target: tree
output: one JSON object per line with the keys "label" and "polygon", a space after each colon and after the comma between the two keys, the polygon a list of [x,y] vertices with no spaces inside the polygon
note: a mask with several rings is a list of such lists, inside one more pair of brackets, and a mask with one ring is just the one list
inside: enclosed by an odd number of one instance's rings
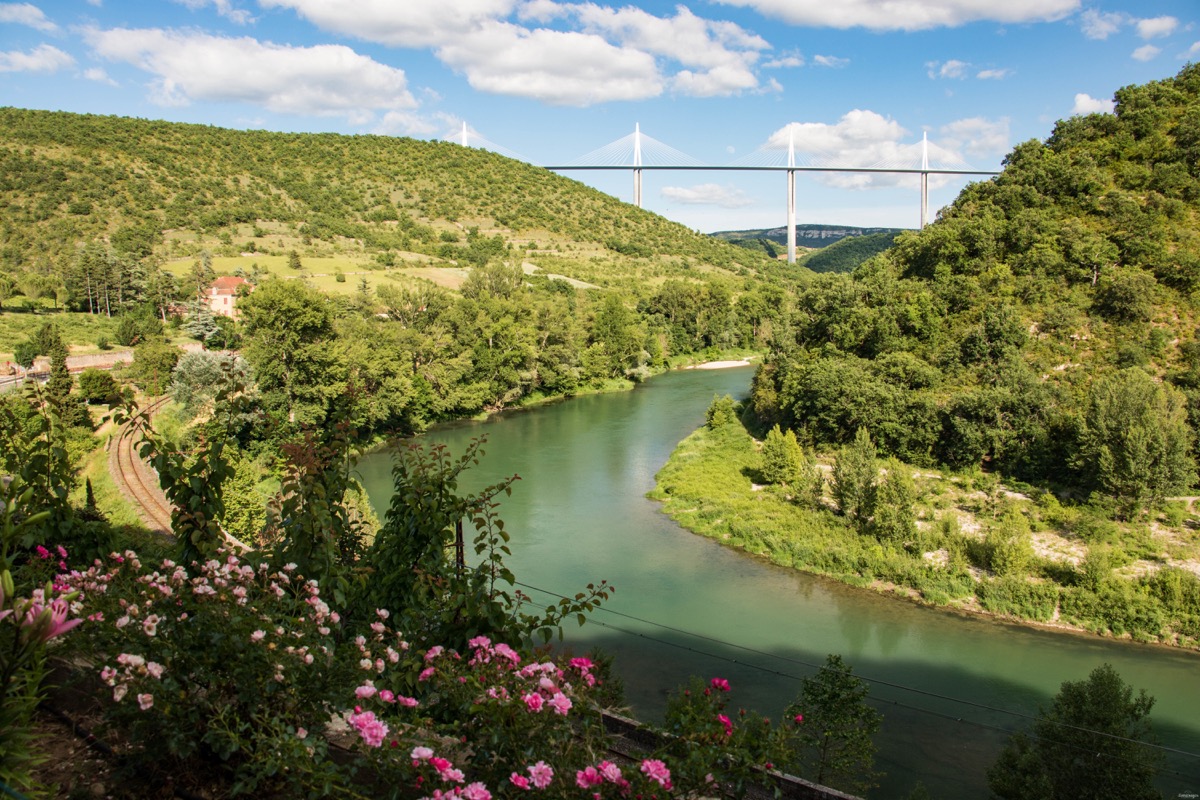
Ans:
{"label": "tree", "polygon": [[843,515],[852,521],[861,531],[865,531],[876,507],[878,469],[875,446],[866,428],[858,428],[853,444],[840,450],[834,464],[832,487],[833,495]]}
{"label": "tree", "polygon": [[302,282],[275,279],[262,282],[255,291],[239,301],[244,333],[243,355],[252,367],[267,410],[298,424],[320,424],[325,418],[329,401],[343,391],[345,369],[332,354],[330,345],[336,336],[327,298]]}
{"label": "tree", "polygon": [[917,534],[916,520],[913,508],[917,495],[910,468],[891,458],[888,463],[886,476],[878,488],[874,512],[873,530],[880,539],[902,542],[914,539]]}
{"label": "tree", "polygon": [[117,385],[110,373],[96,368],[87,368],[79,375],[79,387],[80,393],[84,400],[90,404],[96,404],[111,403],[117,392]]}
{"label": "tree", "polygon": [[800,695],[785,713],[799,724],[794,756],[799,775],[817,783],[853,793],[860,793],[874,786],[878,774],[873,770],[875,746],[872,738],[881,725],[882,716],[867,703],[869,685],[852,674],[852,668],[843,662],[839,655],[831,654],[816,675],[803,681]]}
{"label": "tree", "polygon": [[155,395],[164,393],[170,384],[172,373],[181,355],[181,351],[176,347],[163,340],[151,338],[137,345],[134,349],[134,359],[131,366],[130,373],[137,384],[148,394]]}
{"label": "tree", "polygon": [[801,467],[804,461],[804,456],[794,432],[790,428],[784,433],[777,423],[768,433],[763,443],[761,477],[764,482],[770,484],[784,484],[795,487],[799,479]]}
{"label": "tree", "polygon": [[1094,669],[1086,681],[1065,682],[1047,710],[1041,710],[1030,734],[1022,732],[1014,734],[987,775],[991,790],[1002,800],[1149,800],[1161,797],[1152,783],[1163,755],[1146,745],[1156,742],[1148,715],[1155,701],[1143,689],[1136,695],[1109,664]]}
{"label": "tree", "polygon": [[299,253],[294,249],[289,251],[287,258],[288,258],[288,265],[290,269],[298,271],[302,269],[303,265]]}
{"label": "tree", "polygon": [[1093,485],[1118,500],[1126,517],[1141,510],[1150,502],[1184,491],[1195,478],[1195,464],[1188,451],[1192,433],[1187,421],[1186,397],[1176,388],[1158,382],[1139,368],[1133,367],[1099,379],[1092,385],[1080,434],[1077,464]]}
{"label": "tree", "polygon": [[1034,552],[1032,547],[1030,526],[1024,515],[1015,507],[1010,507],[996,524],[990,527],[985,538],[990,568],[997,576],[1025,575],[1034,557]]}

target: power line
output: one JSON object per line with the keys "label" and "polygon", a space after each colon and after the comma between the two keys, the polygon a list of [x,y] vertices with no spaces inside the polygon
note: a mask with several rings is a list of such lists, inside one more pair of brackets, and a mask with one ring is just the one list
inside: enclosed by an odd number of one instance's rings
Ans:
{"label": "power line", "polygon": [[[827,670],[829,667],[725,641],[717,638],[656,622],[600,606],[597,610],[646,625],[726,647],[819,670]],[[595,624],[630,635],[725,662],[747,666],[763,672],[792,680],[803,681],[802,677],[769,668],[751,661],[742,661],[722,655],[697,649],[677,642],[672,642],[643,633],[596,620],[590,620]],[[1022,712],[937,693],[860,674],[856,676],[867,682],[996,713],[1006,714],[1031,721],[1039,721],[1039,717]],[[1055,720],[1044,720],[1060,727],[1193,758],[1200,759],[1200,754],[1159,744],[1094,730]],[[876,702],[900,706],[908,709],[1011,734],[1017,731],[982,722],[954,717],[937,711],[871,695]],[[564,595],[517,581],[516,585],[555,597],[566,599]]]}

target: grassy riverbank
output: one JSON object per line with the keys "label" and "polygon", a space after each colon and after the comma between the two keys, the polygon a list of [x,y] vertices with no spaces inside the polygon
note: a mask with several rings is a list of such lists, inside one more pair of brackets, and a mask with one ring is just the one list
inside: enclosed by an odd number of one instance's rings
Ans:
{"label": "grassy riverbank", "polygon": [[[918,532],[914,540],[895,543],[860,533],[836,512],[827,481],[821,508],[805,508],[790,496],[785,487],[756,485],[761,462],[759,444],[736,422],[719,429],[702,428],[681,442],[659,474],[651,497],[663,502],[665,512],[687,529],[787,567],[831,577],[852,585],[889,593],[923,604],[997,616],[1030,623],[1195,648],[1200,640],[1200,582],[1195,573],[1200,555],[1190,503],[1177,502],[1151,520],[1130,524],[1113,522],[1110,509],[1094,505],[1064,507],[1051,493],[1013,491],[988,474],[947,475],[927,470],[913,472],[919,499],[915,507]],[[998,531],[1010,536],[1014,526],[1028,546],[1028,559],[999,575],[989,566]],[[818,460],[827,479],[831,457]]]}

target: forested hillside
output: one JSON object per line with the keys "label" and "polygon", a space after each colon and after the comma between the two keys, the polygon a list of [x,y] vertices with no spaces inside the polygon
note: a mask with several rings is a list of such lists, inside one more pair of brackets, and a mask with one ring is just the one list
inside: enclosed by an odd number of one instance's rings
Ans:
{"label": "forested hillside", "polygon": [[[675,357],[712,349],[763,348],[787,309],[791,281],[782,264],[707,237],[540,168],[458,145],[382,137],[249,132],[130,119],[2,109],[0,121],[0,310],[56,307],[115,319],[108,341],[141,348],[132,373],[145,389],[163,390],[178,355],[161,341],[163,325],[214,348],[242,348],[265,408],[287,416],[289,424],[322,423],[331,401],[355,389],[357,422],[371,431],[410,430],[429,421],[506,407],[538,397],[567,395],[617,379],[640,379]],[[219,268],[258,283],[238,326],[212,317],[199,299]],[[188,358],[176,379],[201,385],[213,376]],[[32,340],[0,343],[18,362],[35,351]],[[314,274],[305,264],[334,264],[326,274]]]}
{"label": "forested hillside", "polygon": [[1190,65],[1173,78],[1117,91],[1115,113],[1073,117],[1058,124],[1046,142],[1025,141],[1008,156],[1001,176],[967,187],[927,230],[902,234],[893,249],[865,263],[852,275],[823,275],[801,290],[793,332],[777,343],[756,382],[754,405],[761,415],[795,429],[812,444],[848,444],[865,427],[884,452],[918,465],[979,466],[1086,497],[1092,491],[1115,498],[1128,510],[1154,498],[1185,493],[1194,481],[1195,432],[1200,426],[1200,359],[1195,296],[1200,276],[1200,66]]}
{"label": "forested hillside", "polygon": [[762,258],[719,243],[555,174],[487,152],[446,143],[387,137],[235,131],[202,126],[6,108],[0,111],[0,271],[9,278],[7,292],[66,284],[69,293],[81,244],[106,241],[119,259],[194,255],[197,241],[237,254],[252,240],[274,232],[296,232],[310,244],[334,244],[375,254],[403,251],[456,260],[466,248],[464,232],[473,227],[531,251],[589,246],[590,256],[680,259],[725,268],[761,265]]}

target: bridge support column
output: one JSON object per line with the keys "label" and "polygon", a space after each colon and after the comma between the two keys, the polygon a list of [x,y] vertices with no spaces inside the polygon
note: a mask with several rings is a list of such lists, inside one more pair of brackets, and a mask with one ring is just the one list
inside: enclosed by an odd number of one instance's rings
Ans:
{"label": "bridge support column", "polygon": [[795,170],[788,169],[787,175],[787,262],[793,265],[796,261],[796,203]]}
{"label": "bridge support column", "polygon": [[634,179],[634,203],[636,207],[641,208],[642,206],[642,170],[638,168],[633,169]]}
{"label": "bridge support column", "polygon": [[928,223],[928,208],[929,176],[928,172],[922,172],[921,175],[920,228],[924,228]]}

